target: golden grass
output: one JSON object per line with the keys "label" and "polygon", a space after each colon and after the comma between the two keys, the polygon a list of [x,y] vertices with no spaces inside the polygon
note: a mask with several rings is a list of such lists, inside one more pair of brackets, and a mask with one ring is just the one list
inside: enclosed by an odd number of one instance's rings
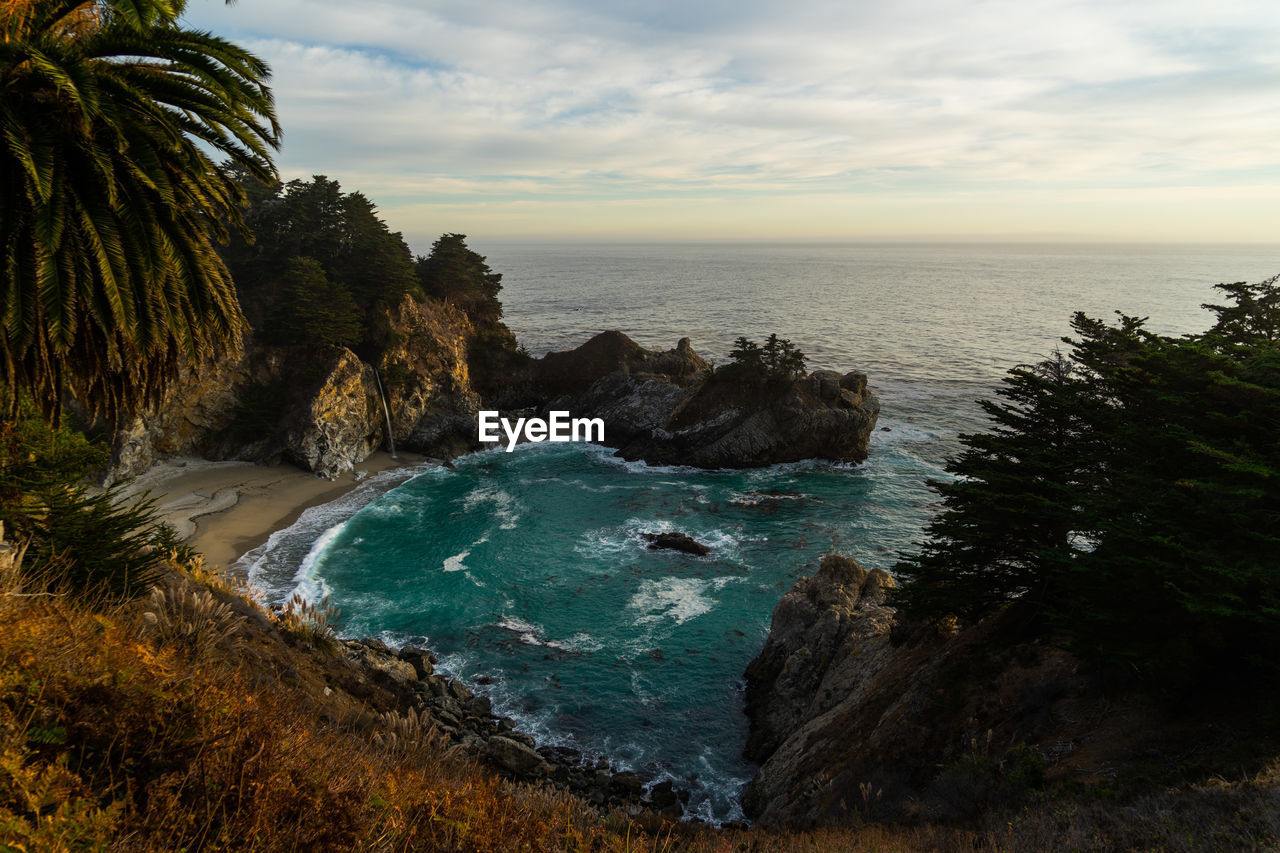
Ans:
{"label": "golden grass", "polygon": [[567,793],[504,781],[450,748],[424,718],[385,710],[380,713],[322,695],[324,661],[336,662],[330,651],[291,640],[254,605],[225,586],[207,585],[175,573],[172,587],[129,606],[86,605],[65,596],[0,593],[0,848],[27,851],[198,851],[794,851],[1229,849],[1275,843],[1275,826],[1251,817],[1275,798],[1275,779],[1150,802],[1138,816],[1104,804],[1053,803],[979,828],[876,826],[796,832],[731,831],[600,813]]}

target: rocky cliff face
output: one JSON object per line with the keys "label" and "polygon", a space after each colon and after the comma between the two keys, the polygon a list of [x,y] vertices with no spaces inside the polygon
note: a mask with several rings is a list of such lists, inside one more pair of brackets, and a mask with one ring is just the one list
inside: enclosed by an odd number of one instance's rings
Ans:
{"label": "rocky cliff face", "polygon": [[[346,347],[271,347],[249,342],[240,357],[207,364],[176,382],[160,405],[139,415],[118,434],[106,483],[140,474],[159,458],[190,453],[212,459],[235,459],[272,464],[286,459],[320,476],[333,477],[353,467],[386,442],[386,427],[374,369]],[[407,296],[387,313],[392,341],[379,362],[391,415],[393,434],[399,447],[429,454],[450,455],[474,448],[477,396],[470,386],[465,352],[471,327],[464,314],[448,305],[419,303]]]}
{"label": "rocky cliff face", "polygon": [[748,756],[761,761],[774,753],[788,736],[808,721],[818,717],[871,683],[864,675],[881,669],[892,651],[888,635],[895,611],[885,605],[885,591],[894,587],[893,579],[880,568],[869,572],[849,558],[829,554],[812,577],[800,579],[775,607],[767,644],[746,671],[752,728],[746,749]]}
{"label": "rocky cliff face", "polygon": [[397,446],[418,452],[447,458],[476,448],[476,414],[480,407],[480,398],[472,387],[466,349],[473,326],[462,311],[450,305],[434,303],[429,307],[406,296],[389,313],[389,321],[398,341],[385,351],[378,366],[388,395],[392,429]]}
{"label": "rocky cliff face", "polygon": [[[443,303],[417,301],[407,296],[387,313],[390,341],[374,367],[345,347],[281,348],[250,343],[240,359],[212,364],[172,388],[161,406],[138,417],[117,439],[115,461],[107,480],[136,476],[158,458],[180,454],[271,463],[287,460],[327,478],[348,470],[387,442],[378,378],[387,396],[392,435],[398,447],[444,458],[478,449],[476,414],[483,403],[473,387],[467,356],[477,334],[464,312]],[[624,458],[708,468],[741,468],[812,458],[861,462],[880,407],[863,374],[820,371],[791,381],[747,384],[718,378],[685,338],[670,352],[649,352],[619,332],[604,332],[573,351],[551,354],[526,366],[498,392],[505,407],[568,411],[575,417],[603,418],[606,439]]]}
{"label": "rocky cliff face", "polygon": [[761,825],[809,826],[872,819],[967,819],[991,807],[1014,805],[1038,784],[1062,781],[1099,782],[1135,762],[1185,768],[1224,748],[1232,735],[1219,719],[1195,722],[1196,738],[1186,737],[1193,724],[1138,691],[1109,694],[1075,657],[1049,642],[1022,640],[1016,607],[968,628],[903,625],[883,597],[893,582],[882,570],[867,571],[845,557],[827,556],[814,576],[799,581],[777,605],[767,643],[747,670],[747,712],[752,725],[747,755],[762,764],[744,796],[744,809]]}
{"label": "rocky cliff face", "polygon": [[318,376],[309,383],[292,387],[294,403],[286,409],[283,430],[278,432],[282,455],[291,462],[320,476],[331,478],[349,470],[375,450],[384,439],[383,419],[373,369],[346,348],[336,348],[319,362]]}
{"label": "rocky cliff face", "polygon": [[532,365],[528,382],[534,398],[543,400],[542,411],[567,410],[575,417],[603,418],[607,444],[618,448],[618,455],[655,464],[681,464],[707,468],[743,468],[813,458],[862,462],[880,408],[875,396],[867,390],[865,374],[822,371],[788,382],[746,386],[713,376],[706,361],[695,353],[686,337],[670,352],[648,352],[618,331],[601,333],[574,351],[550,354]]}

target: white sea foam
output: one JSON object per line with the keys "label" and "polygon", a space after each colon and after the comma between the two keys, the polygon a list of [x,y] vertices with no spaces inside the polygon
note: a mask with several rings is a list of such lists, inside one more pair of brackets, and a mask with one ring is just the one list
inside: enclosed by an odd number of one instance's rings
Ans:
{"label": "white sea foam", "polygon": [[491,515],[499,521],[499,530],[515,530],[521,517],[519,512],[520,504],[516,498],[504,490],[488,486],[475,489],[466,495],[463,502],[464,512],[477,512],[482,505],[492,504]]}
{"label": "white sea foam", "polygon": [[295,578],[301,565],[311,556],[318,538],[349,519],[373,501],[418,476],[428,476],[445,469],[433,465],[429,467],[398,468],[381,472],[363,481],[354,489],[334,501],[305,509],[295,523],[270,535],[266,542],[243,555],[230,566],[231,572],[247,579],[251,585],[264,591],[268,604],[279,604],[291,596],[297,585]]}
{"label": "white sea foam", "polygon": [[470,555],[471,551],[468,549],[447,558],[443,561],[443,571],[448,572],[453,572],[462,571],[468,568],[464,565],[463,560]]}
{"label": "white sea foam", "polygon": [[549,643],[544,639],[542,627],[515,616],[505,615],[495,624],[500,627],[517,635],[518,641],[526,645],[537,646],[550,646],[555,644]]}
{"label": "white sea foam", "polygon": [[343,521],[327,529],[314,543],[293,578],[295,585],[288,597],[299,595],[306,601],[314,603],[321,601],[330,594],[330,589],[324,578],[319,575],[319,565],[321,556],[330,543],[336,538],[347,522]]}
{"label": "white sea foam", "polygon": [[659,579],[644,579],[627,603],[628,609],[636,611],[640,614],[633,620],[635,625],[652,624],[668,620],[678,625],[709,612],[716,603],[704,594],[710,585],[707,580],[695,578],[666,577]]}
{"label": "white sea foam", "polygon": [[605,648],[605,643],[589,634],[585,632],[577,632],[570,638],[561,644],[567,650],[585,654],[599,651]]}

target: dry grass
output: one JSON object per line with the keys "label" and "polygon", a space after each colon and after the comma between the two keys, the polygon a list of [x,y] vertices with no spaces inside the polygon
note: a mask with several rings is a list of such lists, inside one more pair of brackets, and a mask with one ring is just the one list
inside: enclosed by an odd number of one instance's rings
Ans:
{"label": "dry grass", "polygon": [[1121,808],[1103,803],[1053,803],[986,828],[869,826],[798,833],[726,830],[601,814],[565,793],[503,781],[451,749],[420,714],[372,710],[322,695],[321,663],[337,659],[321,648],[292,646],[260,609],[230,592],[176,576],[172,585],[131,606],[86,605],[64,596],[0,594],[0,848],[32,851],[111,850],[344,851],[793,851],[1227,849],[1273,844],[1277,836],[1274,778],[1167,796]]}

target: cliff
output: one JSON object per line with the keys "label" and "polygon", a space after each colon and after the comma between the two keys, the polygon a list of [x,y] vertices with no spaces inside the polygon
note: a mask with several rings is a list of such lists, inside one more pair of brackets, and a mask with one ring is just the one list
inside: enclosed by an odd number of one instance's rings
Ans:
{"label": "cliff", "polygon": [[767,642],[746,670],[747,710],[752,728],[746,754],[762,764],[744,796],[744,809],[759,825],[803,827],[875,820],[965,820],[1018,807],[1042,788],[1070,783],[1112,790],[1125,775],[1184,782],[1188,766],[1230,773],[1248,726],[1214,703],[1170,705],[1148,690],[1117,689],[1067,651],[1048,642],[1021,640],[1016,608],[971,627],[906,625],[884,599],[894,581],[882,570],[867,571],[849,558],[829,555],[813,576],[799,580],[777,605]]}
{"label": "cliff", "polygon": [[489,377],[490,404],[477,392],[472,362],[479,357],[492,373],[494,354],[480,351],[494,336],[477,328],[462,310],[445,303],[406,296],[386,311],[387,343],[371,364],[343,346],[269,346],[251,341],[239,359],[208,364],[173,386],[160,405],[135,417],[117,436],[108,482],[140,474],[159,458],[181,454],[273,464],[286,460],[326,478],[342,473],[388,443],[378,381],[386,394],[392,435],[398,448],[446,458],[478,449],[476,414],[482,406],[570,411],[574,417],[602,417],[607,441],[623,458],[710,468],[743,468],[814,458],[856,462],[864,460],[880,407],[863,374],[822,371],[780,382],[743,383],[718,377],[684,338],[669,352],[649,352],[618,331],[601,333],[573,351],[554,353],[522,365],[512,357],[501,380]]}
{"label": "cliff", "polygon": [[858,462],[867,458],[867,444],[879,411],[878,399],[868,390],[865,374],[818,371],[800,378],[750,383],[721,378],[684,338],[671,351],[648,352],[619,331],[600,333],[575,350],[550,354],[531,364],[522,391],[525,404],[532,400],[542,411],[567,410],[575,417],[603,418],[607,445],[618,448],[618,456],[655,465],[679,464],[707,468],[746,468],[813,458]]}
{"label": "cliff", "polygon": [[250,340],[239,358],[210,363],[187,374],[167,392],[162,403],[138,415],[117,434],[107,482],[134,476],[162,457],[182,454],[274,464],[286,460],[326,478],[338,475],[388,443],[375,366],[385,389],[396,446],[430,455],[448,456],[474,448],[474,417],[480,399],[471,386],[466,350],[475,330],[464,313],[450,305],[405,296],[386,312],[389,344],[372,365],[345,346],[269,346]]}

